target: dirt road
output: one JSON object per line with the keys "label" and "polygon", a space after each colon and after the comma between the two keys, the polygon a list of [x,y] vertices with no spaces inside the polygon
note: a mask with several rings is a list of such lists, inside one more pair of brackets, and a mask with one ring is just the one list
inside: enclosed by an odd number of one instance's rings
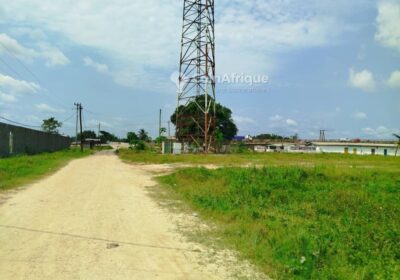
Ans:
{"label": "dirt road", "polygon": [[0,205],[0,280],[14,279],[136,279],[225,279],[233,277],[235,273],[232,264],[219,264],[205,258],[210,252],[200,245],[189,242],[176,230],[173,214],[159,206],[149,195],[147,188],[155,185],[150,173],[140,168],[123,163],[112,152],[73,161],[55,174],[33,185],[14,193]]}

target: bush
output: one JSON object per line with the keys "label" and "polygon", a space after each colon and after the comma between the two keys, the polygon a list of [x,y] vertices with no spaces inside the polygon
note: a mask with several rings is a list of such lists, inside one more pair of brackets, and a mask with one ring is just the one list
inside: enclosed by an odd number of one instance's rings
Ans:
{"label": "bush", "polygon": [[238,142],[240,143],[234,145],[233,147],[232,145],[231,152],[234,153],[247,153],[251,152],[247,146],[242,142]]}
{"label": "bush", "polygon": [[135,151],[137,152],[146,150],[146,143],[144,141],[140,140],[135,140],[130,143],[130,149]]}

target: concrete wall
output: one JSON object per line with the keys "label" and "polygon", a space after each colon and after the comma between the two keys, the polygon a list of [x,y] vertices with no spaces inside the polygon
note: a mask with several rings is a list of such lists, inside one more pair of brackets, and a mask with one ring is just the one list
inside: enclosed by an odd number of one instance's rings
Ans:
{"label": "concrete wall", "polygon": [[44,152],[52,152],[69,148],[71,142],[70,138],[59,135],[51,134],[40,131],[25,128],[2,123],[0,123],[0,157],[5,157],[20,154],[34,154]]}

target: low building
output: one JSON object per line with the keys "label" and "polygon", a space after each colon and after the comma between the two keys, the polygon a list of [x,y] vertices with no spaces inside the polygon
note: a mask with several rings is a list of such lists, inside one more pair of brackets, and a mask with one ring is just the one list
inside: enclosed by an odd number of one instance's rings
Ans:
{"label": "low building", "polygon": [[308,146],[306,145],[291,145],[286,148],[286,151],[292,153],[317,153],[318,151],[317,147],[313,145]]}
{"label": "low building", "polygon": [[95,139],[89,138],[85,138],[83,142],[84,147],[90,147],[88,148],[92,149],[96,146],[102,145],[101,144],[101,139]]}
{"label": "low building", "polygon": [[349,142],[312,142],[313,146],[316,147],[316,152],[327,153],[340,153],[344,154],[367,155],[376,155],[391,156],[395,156],[397,144],[391,143],[365,143],[359,142],[361,143]]}

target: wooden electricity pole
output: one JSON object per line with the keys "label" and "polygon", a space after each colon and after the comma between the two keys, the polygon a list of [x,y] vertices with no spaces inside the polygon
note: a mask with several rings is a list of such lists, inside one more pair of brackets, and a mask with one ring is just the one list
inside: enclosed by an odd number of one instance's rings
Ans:
{"label": "wooden electricity pole", "polygon": [[162,133],[161,129],[161,125],[162,113],[162,109],[160,109],[159,114],[159,138],[161,138],[161,131]]}
{"label": "wooden electricity pole", "polygon": [[82,109],[83,109],[81,104],[79,102],[79,113],[80,123],[80,127],[81,143],[80,141],[81,152],[83,152],[83,136],[82,121]]}
{"label": "wooden electricity pole", "polygon": [[[77,125],[78,123],[78,117],[79,115],[80,132],[80,142],[81,152],[83,152],[83,136],[82,119],[82,108],[83,110],[81,103],[74,103],[77,109]],[[78,139],[78,132],[77,134],[78,129],[76,126],[76,142]]]}
{"label": "wooden electricity pole", "polygon": [[74,103],[74,104],[76,107],[76,129],[75,133],[76,131],[75,137],[76,135],[75,140],[75,146],[77,145],[78,141],[78,128],[79,112],[79,105],[78,103]]}

